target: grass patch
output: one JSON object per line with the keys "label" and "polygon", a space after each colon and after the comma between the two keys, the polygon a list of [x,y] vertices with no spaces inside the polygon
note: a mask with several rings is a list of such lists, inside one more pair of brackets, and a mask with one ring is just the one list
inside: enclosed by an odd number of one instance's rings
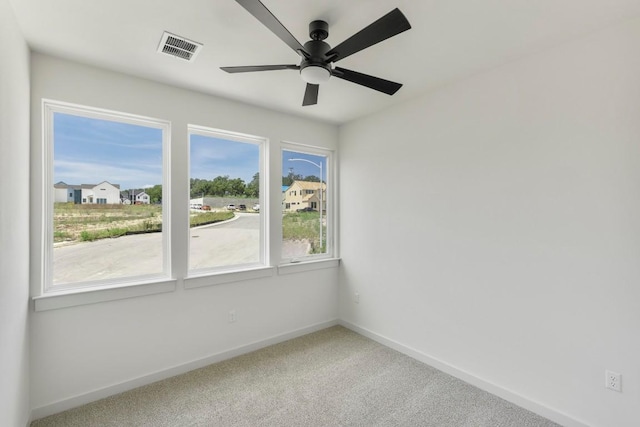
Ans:
{"label": "grass patch", "polygon": [[[86,242],[109,238],[117,238],[123,235],[162,231],[162,205],[76,205],[72,203],[55,203],[54,208],[54,242],[68,242],[79,241]],[[323,227],[323,242],[320,241],[320,231],[319,212],[288,212],[283,217],[283,240],[304,240],[309,242],[311,246],[311,254],[324,253],[326,249],[326,227]],[[229,211],[213,212],[203,211],[190,215],[190,227],[194,227],[228,220],[234,217],[234,213]]]}
{"label": "grass patch", "polygon": [[73,236],[69,233],[65,231],[54,231],[54,242],[58,242],[67,241],[73,240]]}
{"label": "grass patch", "polygon": [[312,254],[324,253],[326,249],[326,226],[324,226],[322,231],[323,241],[320,242],[320,220],[319,212],[287,212],[283,217],[283,240],[306,240],[310,242]]}
{"label": "grass patch", "polygon": [[[116,238],[125,235],[162,231],[162,205],[102,205],[94,204],[78,205],[71,203],[54,203],[54,242],[68,242],[79,241],[86,242],[109,238]],[[227,220],[233,218],[233,212],[227,211],[223,212],[200,212],[190,216],[190,227],[209,224]]]}
{"label": "grass patch", "polygon": [[190,227],[194,227],[202,225],[210,224],[222,221],[228,220],[234,217],[234,212],[228,211],[226,212],[208,212],[198,213],[194,215],[190,216]]}
{"label": "grass patch", "polygon": [[80,241],[92,241],[100,239],[120,237],[121,236],[127,234],[128,229],[117,228],[111,229],[92,231],[80,231]]}
{"label": "grass patch", "polygon": [[107,238],[113,238],[132,233],[160,231],[162,227],[162,205],[134,205],[90,204],[54,203],[54,242],[73,241],[92,241]]}

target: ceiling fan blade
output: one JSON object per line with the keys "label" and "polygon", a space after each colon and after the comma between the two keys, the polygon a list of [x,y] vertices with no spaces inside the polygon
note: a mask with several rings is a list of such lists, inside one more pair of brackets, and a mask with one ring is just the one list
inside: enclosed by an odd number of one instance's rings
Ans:
{"label": "ceiling fan blade", "polygon": [[411,27],[408,21],[399,9],[396,8],[384,16],[363,29],[327,52],[326,56],[333,62],[336,62],[362,50],[398,34],[410,29]]}
{"label": "ceiling fan blade", "polygon": [[299,70],[300,66],[291,64],[293,65],[270,65],[248,66],[219,67],[224,71],[231,73],[235,73],[252,72],[261,71],[284,70],[290,69],[295,70]]}
{"label": "ceiling fan blade", "polygon": [[375,90],[391,95],[395,94],[402,86],[402,84],[390,81],[369,75],[338,67],[333,70],[332,75],[334,76],[351,82],[368,87]]}
{"label": "ceiling fan blade", "polygon": [[319,88],[319,85],[307,83],[302,105],[305,106],[313,105],[317,104]]}
{"label": "ceiling fan blade", "polygon": [[296,52],[300,51],[304,52],[304,48],[298,41],[283,25],[259,0],[235,0],[278,37]]}

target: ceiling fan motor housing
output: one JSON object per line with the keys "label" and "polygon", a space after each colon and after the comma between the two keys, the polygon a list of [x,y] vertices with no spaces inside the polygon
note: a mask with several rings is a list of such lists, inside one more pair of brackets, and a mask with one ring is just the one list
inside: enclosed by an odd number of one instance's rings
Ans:
{"label": "ceiling fan motor housing", "polygon": [[328,37],[328,23],[321,20],[314,20],[309,25],[309,36],[312,39],[304,44],[304,48],[307,54],[300,65],[302,70],[308,66],[318,66],[331,71],[331,68],[327,59],[326,54],[331,48],[328,44],[322,41]]}
{"label": "ceiling fan motor housing", "polygon": [[308,58],[306,55],[301,64],[301,67],[312,65],[324,67],[330,70],[330,67],[327,61],[326,54],[331,48],[328,44],[322,41],[318,40],[310,40],[304,44],[304,49],[309,54]]}
{"label": "ceiling fan motor housing", "polygon": [[[326,54],[331,48],[327,43],[322,40],[328,36],[328,24],[323,21],[312,21],[309,26],[312,39],[304,44],[304,50],[309,55],[305,55],[300,65],[300,72],[304,80],[310,83],[315,84],[326,82],[331,75],[331,67],[330,63],[327,59]],[[309,67],[309,69],[305,71]]]}
{"label": "ceiling fan motor housing", "polygon": [[309,83],[316,84],[323,83],[327,81],[331,75],[331,70],[330,61],[327,61],[326,53],[332,48],[328,44],[322,41],[328,37],[328,23],[321,20],[314,20],[309,25],[309,36],[312,39],[304,44],[304,49],[306,53],[300,65],[300,72],[303,79]]}

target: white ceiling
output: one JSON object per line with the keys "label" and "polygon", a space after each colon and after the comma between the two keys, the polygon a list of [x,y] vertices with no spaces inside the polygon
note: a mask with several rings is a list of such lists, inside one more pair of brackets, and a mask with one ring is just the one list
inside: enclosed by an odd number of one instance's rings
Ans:
{"label": "white ceiling", "polygon": [[[220,70],[219,66],[278,64],[298,64],[300,57],[233,0],[11,0],[18,20],[27,41],[34,50],[174,85],[282,111],[335,123],[343,123],[415,96],[452,81],[507,62],[624,20],[640,16],[640,0],[263,0],[264,4],[303,45],[308,39],[308,23],[321,18],[329,23],[329,38],[325,41],[334,46],[398,6],[412,25],[412,29],[340,61],[338,66],[405,84],[397,94],[390,96],[335,78],[321,87],[318,106],[301,107],[305,84],[293,70],[237,74],[228,74]],[[204,48],[193,64],[155,52],[164,30],[204,44]]]}

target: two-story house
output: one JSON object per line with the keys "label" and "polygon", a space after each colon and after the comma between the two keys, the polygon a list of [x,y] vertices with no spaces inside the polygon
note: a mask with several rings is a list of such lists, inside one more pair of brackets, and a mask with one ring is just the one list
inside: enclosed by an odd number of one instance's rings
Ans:
{"label": "two-story house", "polygon": [[61,181],[54,185],[54,201],[63,203],[68,202],[78,204],[120,204],[120,185],[116,184],[112,184],[107,181],[104,181],[98,184],[89,184],[71,185]]}
{"label": "two-story house", "polygon": [[121,202],[124,204],[150,204],[150,196],[143,190],[127,190],[129,191],[124,191],[120,193]]}
{"label": "two-story house", "polygon": [[[284,192],[284,211],[294,211],[307,208],[315,210],[326,210],[326,184],[324,183],[307,181],[294,181]],[[322,205],[320,202],[322,197]]]}

